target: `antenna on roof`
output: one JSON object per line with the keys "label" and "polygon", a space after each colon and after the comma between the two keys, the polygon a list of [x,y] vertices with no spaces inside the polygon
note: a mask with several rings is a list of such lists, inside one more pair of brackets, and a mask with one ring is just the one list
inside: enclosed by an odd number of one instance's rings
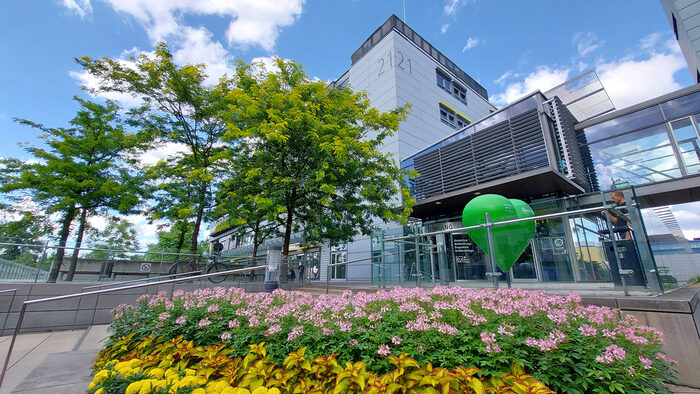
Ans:
{"label": "antenna on roof", "polygon": [[406,11],[405,0],[403,0],[403,22],[406,23]]}

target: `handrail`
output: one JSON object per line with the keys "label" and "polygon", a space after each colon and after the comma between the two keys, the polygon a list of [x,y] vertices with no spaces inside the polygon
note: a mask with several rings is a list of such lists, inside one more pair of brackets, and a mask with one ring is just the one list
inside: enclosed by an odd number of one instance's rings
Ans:
{"label": "handrail", "polygon": [[601,209],[606,210],[614,209],[614,207],[608,204],[597,207],[577,210],[544,215],[535,216],[527,218],[506,220],[507,221],[493,222],[453,229],[443,230],[432,232],[398,237],[384,238],[385,242],[407,239],[412,239],[416,237],[420,237],[459,232],[480,228],[485,228],[491,226],[497,226],[522,222],[533,221],[544,219],[566,216],[583,214],[587,213],[600,212]]}
{"label": "handrail", "polygon": [[0,333],[4,332],[7,322],[9,319],[9,317],[14,300],[16,296],[16,293],[17,289],[6,289],[4,290],[0,290],[0,294],[5,293],[11,292],[13,293],[12,298],[8,306],[7,314],[3,323],[2,331],[0,331]]}
{"label": "handrail", "polygon": [[74,249],[94,251],[117,252],[125,252],[137,254],[145,254],[168,255],[191,257],[195,257],[208,258],[208,255],[204,255],[169,252],[163,252],[143,250],[110,249],[98,248],[76,247],[73,246],[45,245],[28,244],[0,242],[0,246],[14,246],[29,247],[51,249]]}
{"label": "handrail", "polygon": [[201,274],[204,270],[199,270],[197,271],[192,271],[184,273],[174,274],[164,274],[146,278],[142,278],[133,280],[125,281],[114,282],[88,286],[82,288],[81,291],[83,291],[87,289],[104,287],[108,286],[121,285],[128,283],[134,283],[156,279],[164,277],[172,277],[170,278],[177,277],[187,275],[197,274]]}
{"label": "handrail", "polygon": [[108,289],[95,290],[91,291],[50,297],[24,301],[18,319],[12,339],[9,346],[5,362],[0,377],[0,387],[2,386],[16,338],[20,330],[23,319],[27,306],[40,303],[54,301],[83,297],[90,295],[95,295],[152,286],[172,283],[173,285],[178,282],[212,277],[256,270],[265,269],[266,265],[245,268],[187,277],[142,284],[131,285]]}

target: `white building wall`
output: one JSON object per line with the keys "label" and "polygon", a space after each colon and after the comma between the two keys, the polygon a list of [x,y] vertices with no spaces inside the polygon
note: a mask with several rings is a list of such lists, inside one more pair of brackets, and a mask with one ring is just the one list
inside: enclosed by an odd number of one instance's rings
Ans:
{"label": "white building wall", "polygon": [[685,58],[693,78],[696,82],[700,82],[698,79],[698,73],[700,69],[700,1],[696,0],[661,0],[661,4],[672,28],[673,28],[673,20],[672,15],[675,16],[678,33],[678,42],[681,50]]}
{"label": "white building wall", "polygon": [[[462,82],[461,86],[467,89],[467,105],[436,85],[436,69],[440,68],[444,73],[451,75],[445,68],[403,36],[393,30],[351,67],[348,72],[349,86],[355,91],[365,91],[374,108],[384,112],[392,110],[401,105],[408,103],[412,104],[409,115],[405,121],[400,124],[398,133],[386,140],[381,151],[393,154],[398,164],[403,159],[425,148],[431,144],[457,131],[440,121],[439,101],[442,101],[473,122],[488,115],[493,106]],[[369,259],[371,255],[371,237],[359,235],[347,248],[349,261],[368,259],[363,262],[348,265],[346,277],[348,281],[370,281],[372,271]],[[399,224],[383,224],[379,227],[388,228],[398,228]]]}

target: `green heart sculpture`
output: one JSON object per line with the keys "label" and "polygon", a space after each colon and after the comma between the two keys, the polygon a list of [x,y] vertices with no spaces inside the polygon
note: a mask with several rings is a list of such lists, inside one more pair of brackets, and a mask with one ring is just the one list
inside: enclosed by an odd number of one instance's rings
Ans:
{"label": "green heart sculpture", "polygon": [[[528,204],[520,200],[514,199],[508,199],[502,196],[493,194],[485,194],[477,197],[469,201],[463,210],[462,219],[463,226],[467,227],[485,223],[485,213],[488,211],[491,223],[522,218],[534,217],[534,213]],[[535,232],[535,221],[526,221],[506,225],[492,226],[492,237],[494,244],[494,255],[496,263],[503,271],[509,270],[531,241]],[[487,232],[485,228],[480,228],[466,231],[472,240],[487,254],[489,254]]]}

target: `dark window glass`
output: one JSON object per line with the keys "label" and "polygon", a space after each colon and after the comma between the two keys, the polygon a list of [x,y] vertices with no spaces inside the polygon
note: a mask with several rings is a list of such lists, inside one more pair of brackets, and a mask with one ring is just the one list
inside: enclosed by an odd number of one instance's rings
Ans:
{"label": "dark window glass", "polygon": [[675,17],[676,16],[672,14],[672,23],[675,36],[676,40],[680,39],[679,38],[678,32],[677,21]]}
{"label": "dark window glass", "polygon": [[692,94],[675,99],[662,104],[661,105],[665,116],[667,120],[671,120],[688,115],[697,111],[700,106],[700,91]]}

